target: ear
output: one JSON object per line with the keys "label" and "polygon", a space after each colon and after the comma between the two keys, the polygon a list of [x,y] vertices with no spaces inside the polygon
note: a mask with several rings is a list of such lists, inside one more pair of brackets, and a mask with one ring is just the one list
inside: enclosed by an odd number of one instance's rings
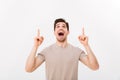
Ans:
{"label": "ear", "polygon": [[55,36],[55,32],[54,30],[54,34]]}
{"label": "ear", "polygon": [[69,30],[67,34],[71,33],[70,32]]}

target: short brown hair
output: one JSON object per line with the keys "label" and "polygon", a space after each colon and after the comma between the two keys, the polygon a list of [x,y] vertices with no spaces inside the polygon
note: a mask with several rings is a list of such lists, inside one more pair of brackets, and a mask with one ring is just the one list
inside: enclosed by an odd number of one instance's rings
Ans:
{"label": "short brown hair", "polygon": [[69,26],[68,22],[64,21],[66,20],[62,18],[59,18],[55,20],[54,23],[54,32],[55,30],[56,24],[59,22],[64,22],[66,24],[68,32],[69,30]]}

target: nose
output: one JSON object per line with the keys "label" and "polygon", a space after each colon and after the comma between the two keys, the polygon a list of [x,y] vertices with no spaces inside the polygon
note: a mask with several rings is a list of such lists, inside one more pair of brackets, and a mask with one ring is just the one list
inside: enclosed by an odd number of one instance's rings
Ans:
{"label": "nose", "polygon": [[59,29],[63,29],[63,26],[60,26]]}

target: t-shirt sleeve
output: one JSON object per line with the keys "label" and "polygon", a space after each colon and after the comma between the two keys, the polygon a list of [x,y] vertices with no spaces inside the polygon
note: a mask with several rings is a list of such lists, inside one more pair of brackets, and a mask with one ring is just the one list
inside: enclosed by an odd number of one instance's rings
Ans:
{"label": "t-shirt sleeve", "polygon": [[82,50],[80,54],[80,58],[87,56],[86,55],[84,51]]}
{"label": "t-shirt sleeve", "polygon": [[45,61],[45,54],[44,56],[45,52],[44,50],[37,54],[37,57],[39,57],[41,61]]}
{"label": "t-shirt sleeve", "polygon": [[79,56],[79,60],[82,60],[80,59],[86,57],[86,53],[81,49],[79,48],[80,55]]}

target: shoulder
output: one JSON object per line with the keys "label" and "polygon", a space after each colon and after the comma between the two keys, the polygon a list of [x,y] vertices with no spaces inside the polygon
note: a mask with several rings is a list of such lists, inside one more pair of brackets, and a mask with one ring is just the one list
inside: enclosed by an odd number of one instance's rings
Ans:
{"label": "shoulder", "polygon": [[83,50],[79,47],[75,46],[71,44],[69,44],[69,47],[73,50],[79,52],[83,52]]}
{"label": "shoulder", "polygon": [[55,44],[52,44],[42,49],[38,54],[39,55],[44,55],[44,56],[49,52],[50,52],[54,45]]}
{"label": "shoulder", "polygon": [[54,48],[55,44],[52,44],[48,46],[43,49],[43,51],[49,51]]}
{"label": "shoulder", "polygon": [[82,50],[82,49],[78,47],[71,44],[68,44],[70,48],[72,48],[76,50]]}

